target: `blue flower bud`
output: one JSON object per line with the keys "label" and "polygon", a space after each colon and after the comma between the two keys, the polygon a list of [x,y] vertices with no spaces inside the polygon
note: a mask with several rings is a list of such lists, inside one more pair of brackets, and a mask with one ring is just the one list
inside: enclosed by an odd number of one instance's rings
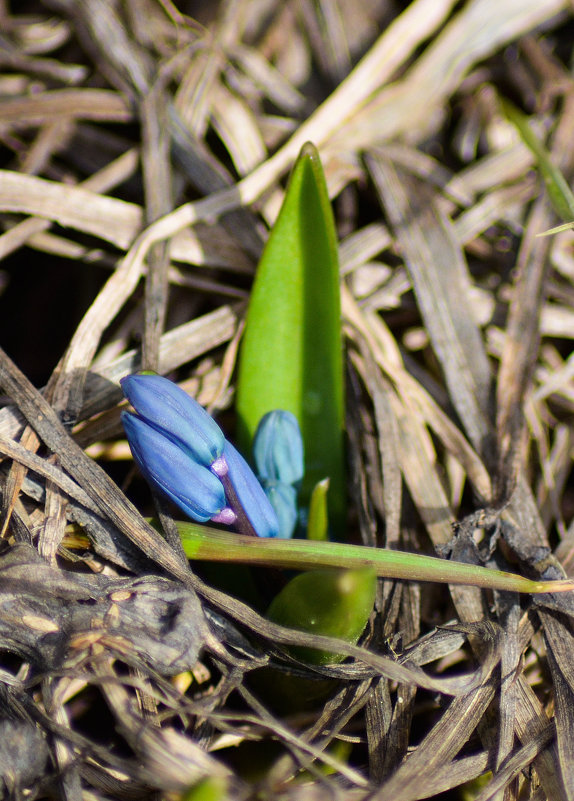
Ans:
{"label": "blue flower bud", "polygon": [[298,422],[295,416],[289,412],[282,410],[276,410],[268,413],[260,420],[254,440],[253,452],[254,460],[259,477],[265,482],[280,482],[284,484],[296,484],[302,480],[304,472],[304,465],[303,442]]}
{"label": "blue flower bud", "polygon": [[134,459],[150,484],[166,495],[178,505],[186,515],[199,522],[204,522],[219,515],[226,506],[225,492],[222,483],[210,469],[194,461],[175,439],[170,438],[151,424],[136,415],[124,412],[121,417]]}
{"label": "blue flower bud", "polygon": [[222,453],[225,439],[221,429],[201,405],[173,382],[161,376],[153,374],[134,374],[121,379],[121,385],[125,395],[141,418],[175,443],[182,449],[196,462],[208,468]]}
{"label": "blue flower bud", "polygon": [[264,491],[274,510],[277,516],[279,525],[278,538],[287,539],[292,538],[298,518],[297,498],[297,494],[296,490],[293,486],[279,482],[264,485]]}
{"label": "blue flower bud", "polygon": [[279,533],[279,525],[277,516],[255,475],[245,460],[234,447],[226,440],[224,448],[223,455],[228,467],[227,477],[248,519],[257,535],[261,537],[277,537]]}

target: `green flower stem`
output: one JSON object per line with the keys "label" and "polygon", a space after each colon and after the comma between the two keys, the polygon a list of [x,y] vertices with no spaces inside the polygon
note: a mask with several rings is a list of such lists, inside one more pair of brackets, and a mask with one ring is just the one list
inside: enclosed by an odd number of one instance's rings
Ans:
{"label": "green flower stem", "polygon": [[188,522],[178,521],[177,525],[187,557],[193,560],[215,561],[265,565],[302,570],[318,568],[349,568],[372,567],[380,577],[408,580],[467,585],[532,594],[574,590],[574,580],[552,581],[535,581],[510,573],[418,554],[321,541],[268,539],[254,538],[218,530]]}

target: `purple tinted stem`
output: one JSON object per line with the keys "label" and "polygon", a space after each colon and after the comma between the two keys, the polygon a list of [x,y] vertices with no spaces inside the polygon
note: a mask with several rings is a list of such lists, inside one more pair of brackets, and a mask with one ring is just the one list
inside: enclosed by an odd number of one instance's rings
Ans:
{"label": "purple tinted stem", "polygon": [[239,533],[255,537],[258,537],[258,535],[253,527],[242,506],[227,473],[219,476],[224,488],[228,504],[236,515],[235,526]]}

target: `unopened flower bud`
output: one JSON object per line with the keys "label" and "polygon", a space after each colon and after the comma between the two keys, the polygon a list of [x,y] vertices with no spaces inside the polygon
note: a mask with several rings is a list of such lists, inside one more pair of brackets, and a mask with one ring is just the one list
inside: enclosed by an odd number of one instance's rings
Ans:
{"label": "unopened flower bud", "polygon": [[132,405],[140,418],[177,443],[192,459],[205,467],[209,467],[222,453],[225,440],[223,433],[217,424],[204,408],[175,383],[161,376],[153,374],[136,374],[125,377],[120,382],[125,395]]}
{"label": "unopened flower bud", "polygon": [[303,442],[299,425],[295,416],[288,411],[276,410],[266,414],[259,423],[254,440],[253,453],[256,470],[263,482],[280,482],[286,484],[296,484],[302,480],[304,472],[304,465]]}
{"label": "unopened flower bud", "polygon": [[122,421],[134,459],[150,484],[170,498],[191,518],[202,523],[221,514],[226,507],[226,500],[223,485],[216,475],[203,465],[197,462],[174,440],[137,415],[125,412],[122,415]]}
{"label": "unopened flower bud", "polygon": [[293,486],[279,482],[264,485],[264,491],[277,516],[279,526],[277,538],[287,539],[292,538],[298,518],[297,493]]}

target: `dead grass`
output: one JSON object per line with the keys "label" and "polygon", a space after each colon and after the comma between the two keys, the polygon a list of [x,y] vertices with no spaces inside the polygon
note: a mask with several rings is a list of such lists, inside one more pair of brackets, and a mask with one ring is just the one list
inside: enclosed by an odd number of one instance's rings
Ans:
{"label": "dead grass", "polygon": [[[339,226],[348,371],[348,426],[353,508],[350,537],[369,545],[450,554],[456,559],[552,578],[571,572],[573,560],[573,231],[539,239],[557,220],[534,167],[534,158],[501,111],[501,97],[519,105],[567,178],[573,174],[572,7],[566,0],[417,0],[407,5],[378,0],[251,0],[175,5],[169,0],[34,0],[25,7],[0,2],[0,108],[1,336],[1,352],[0,383],[6,396],[0,416],[3,551],[0,557],[0,785],[6,798],[120,799],[180,797],[187,787],[208,780],[215,799],[362,799],[404,801],[429,798],[574,800],[574,696],[572,599],[555,596],[534,600],[476,589],[382,581],[368,635],[341,666],[312,670],[289,659],[281,645],[319,641],[272,624],[200,571],[191,571],[168,524],[165,539],[146,523],[116,481],[149,513],[147,492],[131,474],[119,423],[120,377],[142,366],[173,376],[230,425],[237,344],[254,267],[281,202],[285,177],[302,144],[311,139],[320,149]],[[289,685],[287,704],[264,689],[270,664]],[[312,685],[317,700],[294,703]]]}

